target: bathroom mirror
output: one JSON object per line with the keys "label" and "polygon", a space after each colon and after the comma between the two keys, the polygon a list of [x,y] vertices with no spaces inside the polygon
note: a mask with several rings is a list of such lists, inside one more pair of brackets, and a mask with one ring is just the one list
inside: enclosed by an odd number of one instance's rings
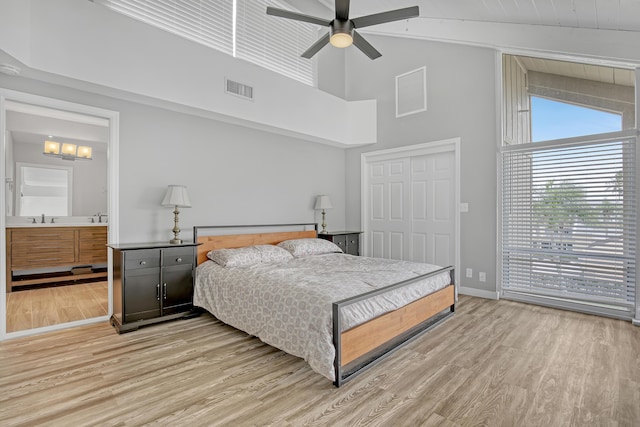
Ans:
{"label": "bathroom mirror", "polygon": [[72,211],[73,171],[72,167],[53,166],[16,162],[16,216],[24,216],[37,217],[46,212],[52,216],[70,216]]}

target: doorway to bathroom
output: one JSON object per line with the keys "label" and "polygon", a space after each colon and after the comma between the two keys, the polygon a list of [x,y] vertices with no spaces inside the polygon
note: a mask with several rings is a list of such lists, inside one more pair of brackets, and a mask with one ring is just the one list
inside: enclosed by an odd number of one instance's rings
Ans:
{"label": "doorway to bathroom", "polygon": [[117,171],[117,143],[118,113],[89,106],[7,90],[0,90],[1,137],[4,160],[0,166],[4,180],[0,197],[5,207],[1,215],[0,262],[4,274],[0,277],[2,292],[1,338],[34,334],[108,319],[112,311],[109,257],[106,244],[117,242]]}

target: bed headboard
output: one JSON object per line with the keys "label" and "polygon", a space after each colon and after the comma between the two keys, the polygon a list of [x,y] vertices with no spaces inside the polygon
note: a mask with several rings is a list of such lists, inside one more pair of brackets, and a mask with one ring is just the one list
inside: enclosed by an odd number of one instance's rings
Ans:
{"label": "bed headboard", "polygon": [[[197,265],[207,260],[207,253],[212,250],[227,248],[237,248],[255,245],[270,244],[277,244],[286,240],[302,238],[313,238],[317,237],[317,223],[303,223],[301,224],[279,224],[257,225],[215,226],[194,226],[194,242],[201,244],[197,248]],[[283,231],[255,232],[256,230],[265,229],[280,229],[287,229],[296,228],[299,230],[289,231]],[[234,230],[234,234],[223,234],[207,235],[207,233],[219,233],[225,229]],[[238,234],[236,229],[241,229],[248,232]]]}

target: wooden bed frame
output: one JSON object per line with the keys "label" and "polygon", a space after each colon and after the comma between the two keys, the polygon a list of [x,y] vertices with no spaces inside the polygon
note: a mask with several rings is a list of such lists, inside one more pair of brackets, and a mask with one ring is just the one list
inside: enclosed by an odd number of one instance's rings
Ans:
{"label": "wooden bed frame", "polygon": [[[335,385],[339,387],[369,367],[377,363],[397,349],[448,318],[455,313],[455,298],[454,267],[450,266],[426,274],[337,302],[332,303],[333,327],[333,338],[335,350]],[[227,248],[235,248],[263,244],[276,244],[285,240],[317,237],[317,224],[313,223],[296,224],[251,225],[229,226],[194,226],[194,242],[201,244],[197,247],[197,265],[208,259],[206,255],[211,250]],[[389,312],[343,332],[341,309],[346,306],[411,284],[428,277],[437,275],[449,271],[452,283],[444,288],[393,311]],[[303,231],[286,231],[224,235],[199,235],[203,232],[210,232],[225,229],[266,228],[290,228],[301,227]]]}

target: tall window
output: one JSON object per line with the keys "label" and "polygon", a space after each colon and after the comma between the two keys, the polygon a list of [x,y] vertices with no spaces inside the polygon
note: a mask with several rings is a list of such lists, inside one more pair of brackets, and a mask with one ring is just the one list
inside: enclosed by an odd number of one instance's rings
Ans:
{"label": "tall window", "polygon": [[506,55],[503,61],[504,91],[502,165],[502,294],[506,298],[558,306],[624,318],[632,318],[635,301],[636,237],[636,149],[634,72],[625,70],[514,56]]}
{"label": "tall window", "polygon": [[[309,85],[313,85],[313,62],[299,56],[314,43],[317,35],[317,27],[313,25],[266,15],[267,0],[94,0],[108,8],[154,26],[233,56],[241,58]],[[276,0],[269,0],[268,5],[289,10],[290,6]]]}

